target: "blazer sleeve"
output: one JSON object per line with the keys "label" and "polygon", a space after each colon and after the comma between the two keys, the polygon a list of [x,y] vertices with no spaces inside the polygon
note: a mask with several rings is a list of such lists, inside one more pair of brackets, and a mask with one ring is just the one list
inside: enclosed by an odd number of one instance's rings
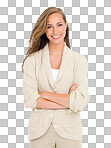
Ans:
{"label": "blazer sleeve", "polygon": [[23,91],[24,99],[23,103],[24,101],[24,105],[26,108],[30,108],[32,109],[36,108],[37,110],[37,103],[36,105],[37,101],[36,100],[40,97],[42,96],[38,94],[38,88],[36,76],[36,70],[37,66],[35,61],[35,57],[34,55],[29,57],[25,60],[24,65],[24,69],[23,84]]}
{"label": "blazer sleeve", "polygon": [[90,99],[90,96],[88,92],[88,64],[87,60],[85,56],[81,55],[81,56],[78,61],[77,64],[75,72],[74,81],[76,84],[78,81],[79,85],[76,89],[76,90],[71,92],[70,97],[70,109],[75,112],[82,112],[85,106],[87,106],[88,103]]}

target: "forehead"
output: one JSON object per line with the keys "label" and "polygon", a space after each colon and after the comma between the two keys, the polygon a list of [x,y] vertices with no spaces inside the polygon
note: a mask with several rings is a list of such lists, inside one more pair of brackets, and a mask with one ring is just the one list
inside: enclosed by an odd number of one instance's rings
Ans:
{"label": "forehead", "polygon": [[48,23],[52,23],[58,21],[64,22],[62,21],[64,21],[61,14],[59,13],[54,13],[49,16],[48,17],[47,21]]}

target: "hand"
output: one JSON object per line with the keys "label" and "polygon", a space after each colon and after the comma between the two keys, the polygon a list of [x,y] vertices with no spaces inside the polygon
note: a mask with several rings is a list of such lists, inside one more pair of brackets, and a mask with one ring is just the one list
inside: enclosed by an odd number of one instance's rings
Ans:
{"label": "hand", "polygon": [[39,92],[38,90],[38,94],[41,95],[42,98],[46,98],[45,97],[46,92]]}
{"label": "hand", "polygon": [[42,98],[43,97],[43,93],[45,92],[38,92],[39,96],[40,94]]}
{"label": "hand", "polygon": [[72,85],[69,90],[69,94],[76,89],[79,85],[79,83],[76,83]]}

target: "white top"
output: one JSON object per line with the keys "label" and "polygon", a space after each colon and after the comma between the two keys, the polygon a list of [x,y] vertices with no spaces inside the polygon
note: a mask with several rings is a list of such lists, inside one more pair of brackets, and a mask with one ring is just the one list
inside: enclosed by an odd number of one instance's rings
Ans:
{"label": "white top", "polygon": [[54,82],[54,84],[57,78],[58,73],[60,69],[56,69],[50,68],[52,69],[52,73]]}

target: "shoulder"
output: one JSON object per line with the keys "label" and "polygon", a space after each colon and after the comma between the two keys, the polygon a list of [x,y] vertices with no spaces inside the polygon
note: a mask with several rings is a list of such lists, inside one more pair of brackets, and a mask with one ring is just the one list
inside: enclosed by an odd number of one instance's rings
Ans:
{"label": "shoulder", "polygon": [[74,51],[68,47],[67,48],[67,49],[69,53],[69,55],[71,58],[72,59],[75,61],[85,61],[86,63],[87,60],[85,56],[78,52]]}
{"label": "shoulder", "polygon": [[31,54],[26,58],[25,62],[29,62],[34,63],[37,59],[40,54],[41,54],[41,50],[40,50],[38,51],[37,51]]}
{"label": "shoulder", "polygon": [[35,59],[36,52],[35,52],[31,54],[26,58],[26,60],[24,62],[24,66],[27,67],[31,66],[35,66],[36,61],[35,63],[36,57]]}
{"label": "shoulder", "polygon": [[76,67],[83,68],[88,68],[88,62],[85,56],[78,52],[74,51],[68,47],[67,50],[69,52],[68,56],[69,55],[70,64],[71,62],[74,67],[75,70]]}
{"label": "shoulder", "polygon": [[26,57],[25,63],[34,63],[35,59],[35,53],[30,54],[27,58]]}

